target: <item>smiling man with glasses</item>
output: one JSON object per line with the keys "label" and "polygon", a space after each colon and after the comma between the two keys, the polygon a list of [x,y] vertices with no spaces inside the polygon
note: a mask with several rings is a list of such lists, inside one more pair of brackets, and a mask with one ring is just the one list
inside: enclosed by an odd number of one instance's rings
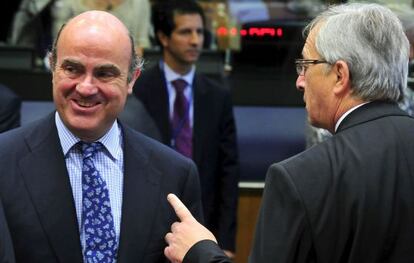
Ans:
{"label": "smiling man with glasses", "polygon": [[[298,77],[296,83],[297,89],[303,92],[309,121],[312,125],[329,130],[335,136],[296,156],[271,166],[268,171],[257,228],[249,262],[256,263],[318,262],[323,263],[348,262],[414,262],[414,223],[414,161],[414,119],[398,108],[397,102],[402,99],[406,88],[408,68],[409,44],[399,20],[389,9],[375,4],[350,4],[330,7],[313,20],[305,29],[306,40],[302,53],[303,59],[295,60]],[[174,262],[229,262],[215,244],[213,236],[196,221],[175,196],[169,195],[169,200],[181,221],[172,225],[171,232],[165,237],[169,245],[165,250],[166,256]]]}

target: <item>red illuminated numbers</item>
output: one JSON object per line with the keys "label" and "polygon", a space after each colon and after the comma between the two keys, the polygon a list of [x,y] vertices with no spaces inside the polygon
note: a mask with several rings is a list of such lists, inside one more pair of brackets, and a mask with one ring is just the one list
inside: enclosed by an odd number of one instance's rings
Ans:
{"label": "red illuminated numbers", "polygon": [[283,37],[283,29],[281,28],[277,28],[276,31],[276,35],[279,37]]}
{"label": "red illuminated numbers", "polygon": [[[280,28],[262,27],[252,27],[248,29],[241,29],[239,33],[242,37],[248,36],[261,38],[262,37],[273,37],[282,38],[283,36],[283,29],[279,27]],[[236,36],[238,32],[238,29],[234,27],[229,29],[225,27],[218,27],[216,31],[217,36],[221,37],[232,36]]]}

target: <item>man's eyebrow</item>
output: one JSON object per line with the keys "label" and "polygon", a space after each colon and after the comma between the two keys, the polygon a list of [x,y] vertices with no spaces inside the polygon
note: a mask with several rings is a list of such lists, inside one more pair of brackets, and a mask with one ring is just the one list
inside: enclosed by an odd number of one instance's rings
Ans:
{"label": "man's eyebrow", "polygon": [[71,59],[65,59],[62,61],[62,65],[67,65],[78,66],[82,66],[82,64],[78,61]]}
{"label": "man's eyebrow", "polygon": [[[183,27],[178,29],[177,28],[177,32],[189,32],[193,31],[193,28],[189,27]],[[199,29],[200,28],[196,28],[195,31],[198,31]]]}
{"label": "man's eyebrow", "polygon": [[104,65],[100,65],[95,68],[95,70],[109,70],[117,73],[121,73],[121,70],[116,66],[112,64],[102,64]]}

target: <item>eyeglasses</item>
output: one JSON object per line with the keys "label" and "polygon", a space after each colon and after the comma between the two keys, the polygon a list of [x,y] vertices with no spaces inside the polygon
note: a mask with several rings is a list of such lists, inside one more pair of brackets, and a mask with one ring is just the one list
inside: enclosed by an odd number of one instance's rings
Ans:
{"label": "eyeglasses", "polygon": [[316,64],[320,64],[325,63],[329,64],[330,63],[324,60],[310,59],[296,59],[295,61],[296,71],[298,75],[303,76],[305,73],[309,65]]}

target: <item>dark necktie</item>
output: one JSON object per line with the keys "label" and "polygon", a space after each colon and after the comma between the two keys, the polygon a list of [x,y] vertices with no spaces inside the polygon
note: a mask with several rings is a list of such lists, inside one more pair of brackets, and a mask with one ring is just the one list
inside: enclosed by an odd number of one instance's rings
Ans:
{"label": "dark necktie", "polygon": [[181,79],[177,79],[171,82],[176,91],[176,96],[174,104],[174,109],[172,123],[172,146],[179,152],[188,158],[192,158],[192,130],[190,125],[189,112],[190,105],[184,94],[184,90],[188,84],[185,80]]}
{"label": "dark necktie", "polygon": [[116,233],[115,232],[113,217],[110,205],[109,192],[106,183],[95,166],[93,160],[95,153],[102,149],[103,145],[100,142],[88,143],[81,142],[83,159],[82,174],[82,192],[83,196],[82,217],[85,239],[84,257],[87,263],[112,263],[116,259],[117,249]]}

